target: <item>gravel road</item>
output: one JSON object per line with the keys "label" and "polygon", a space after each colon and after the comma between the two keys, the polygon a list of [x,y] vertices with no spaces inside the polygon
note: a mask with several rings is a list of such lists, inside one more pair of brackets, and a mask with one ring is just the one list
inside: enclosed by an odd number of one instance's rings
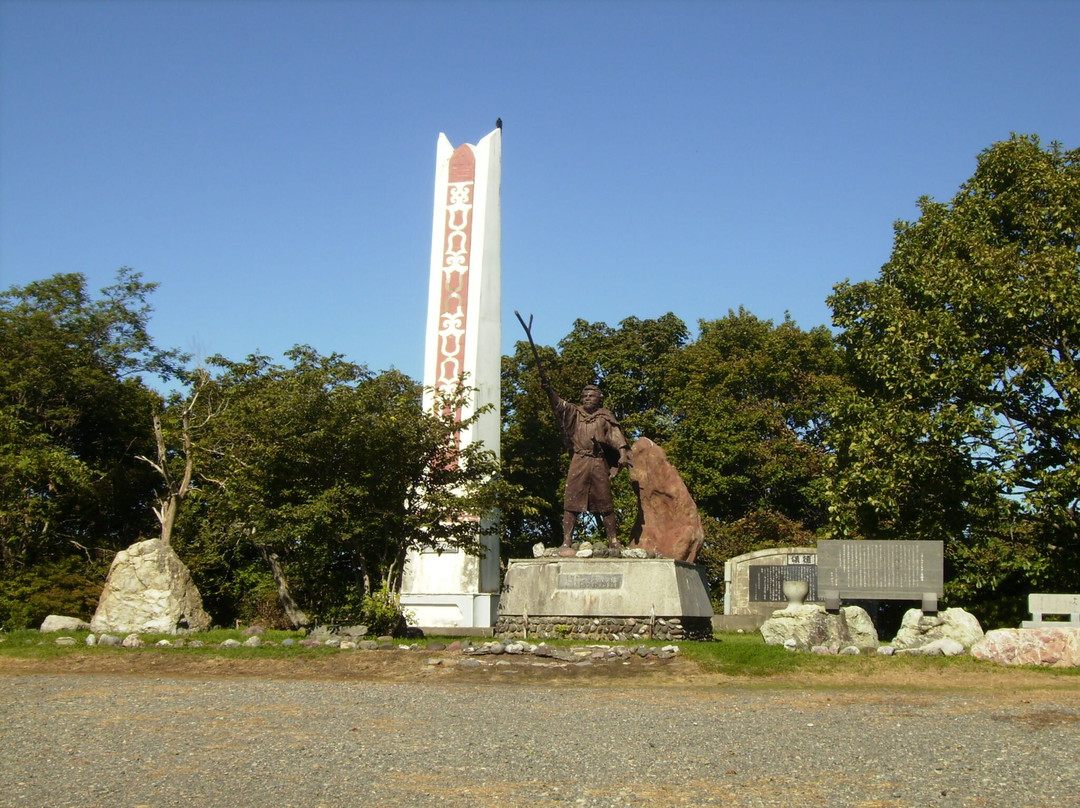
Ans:
{"label": "gravel road", "polygon": [[614,688],[545,682],[495,683],[478,674],[449,681],[390,682],[244,679],[31,673],[0,675],[0,805],[24,808],[128,808],[174,806],[305,808],[363,806],[734,806],[897,807],[920,806],[1080,806],[1080,693],[1072,689],[1023,695],[937,693],[817,688],[806,690],[722,685],[654,688],[623,683]]}

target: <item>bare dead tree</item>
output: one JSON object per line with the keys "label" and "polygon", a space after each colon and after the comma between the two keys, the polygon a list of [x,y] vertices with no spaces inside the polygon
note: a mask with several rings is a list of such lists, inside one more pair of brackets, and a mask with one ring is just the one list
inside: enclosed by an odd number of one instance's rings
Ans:
{"label": "bare dead tree", "polygon": [[179,507],[182,501],[191,490],[194,465],[194,450],[193,431],[204,426],[220,411],[208,405],[198,424],[192,425],[201,397],[205,397],[211,376],[204,370],[199,370],[190,397],[184,405],[180,415],[180,453],[183,460],[182,470],[178,478],[173,472],[168,461],[168,451],[160,414],[156,412],[152,415],[157,454],[156,461],[139,454],[136,459],[144,461],[157,471],[164,481],[164,492],[157,496],[157,503],[153,510],[161,528],[160,539],[167,545],[171,544],[171,537]]}

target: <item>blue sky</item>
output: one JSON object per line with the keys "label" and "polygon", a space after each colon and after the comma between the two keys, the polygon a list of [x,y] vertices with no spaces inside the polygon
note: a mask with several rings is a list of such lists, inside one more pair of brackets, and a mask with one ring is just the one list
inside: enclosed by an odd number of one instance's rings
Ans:
{"label": "blue sky", "polygon": [[977,152],[1017,131],[1080,148],[1080,3],[1074,2],[406,2],[137,2],[0,0],[0,288],[65,272],[82,272],[96,291],[127,265],[159,284],[150,330],[160,346],[239,359],[256,350],[276,357],[299,342],[382,370],[394,366],[419,379],[422,374],[435,146],[441,131],[455,144],[478,141],[503,117],[503,352],[522,336],[512,310],[534,314],[537,342],[555,344],[579,318],[610,323],[673,312],[692,326],[740,307],[777,322],[788,312],[804,328],[830,322],[826,298],[837,281],[873,278],[890,253],[894,220],[915,218],[922,194],[946,201],[973,172]]}

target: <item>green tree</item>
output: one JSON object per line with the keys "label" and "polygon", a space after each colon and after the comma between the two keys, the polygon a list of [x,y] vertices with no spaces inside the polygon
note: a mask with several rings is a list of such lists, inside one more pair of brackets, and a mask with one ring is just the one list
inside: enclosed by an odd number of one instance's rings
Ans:
{"label": "green tree", "polygon": [[980,153],[975,173],[948,204],[921,199],[919,221],[897,223],[893,253],[876,281],[838,284],[830,301],[857,392],[838,403],[835,427],[830,436],[838,462],[830,493],[830,528],[835,535],[946,540],[952,594],[961,598],[988,597],[992,592],[1072,585],[1080,565],[1080,272],[1080,152],[1055,144],[1045,149],[1036,136],[1015,136]]}
{"label": "green tree", "polygon": [[726,524],[760,511],[779,513],[813,531],[825,521],[820,489],[824,463],[821,433],[829,397],[842,387],[840,358],[825,327],[804,331],[789,318],[777,326],[740,309],[719,320],[701,322],[699,338],[680,353],[671,374],[666,404],[675,417],[668,453],[684,477],[700,508],[710,517]]}
{"label": "green tree", "polygon": [[812,542],[815,531],[825,522],[824,477],[827,460],[821,437],[830,398],[844,387],[840,357],[829,332],[824,326],[805,331],[788,317],[778,325],[758,318],[741,308],[718,320],[700,322],[698,338],[677,355],[668,375],[665,406],[672,416],[672,434],[666,450],[701,510],[707,536],[698,560],[705,566],[714,598],[721,598],[725,560],[752,550]]}
{"label": "green tree", "polygon": [[[146,373],[169,376],[179,369],[177,352],[155,349],[146,329],[150,311],[148,300],[156,285],[143,283],[139,274],[122,268],[115,283],[92,297],[81,274],[61,274],[0,293],[0,579],[3,603],[26,603],[31,591],[89,591],[116,550],[136,540],[151,526],[148,504],[154,489],[153,473],[134,456],[152,450],[153,438],[149,414],[160,397],[145,386],[138,375]],[[86,612],[83,596],[67,605],[73,613]],[[86,576],[79,586],[71,584],[71,575]],[[55,587],[56,575],[61,575],[67,583]],[[0,602],[0,621],[5,621],[5,606]],[[36,613],[24,615],[31,622],[40,618]]]}
{"label": "green tree", "polygon": [[[284,589],[302,611],[323,622],[358,618],[366,596],[397,588],[408,548],[453,547],[475,553],[481,552],[480,523],[467,515],[494,513],[507,494],[492,453],[474,445],[458,447],[457,437],[472,421],[454,422],[453,411],[468,389],[451,392],[433,413],[422,409],[420,386],[397,370],[376,374],[337,355],[322,356],[307,346],[287,351],[288,365],[273,364],[266,356],[252,356],[242,363],[216,358],[211,362],[221,370],[214,383],[226,407],[209,425],[201,446],[207,469],[190,511],[194,534],[190,534],[189,564],[215,578],[208,596],[221,602],[246,594],[232,590],[227,569],[243,568],[259,596]],[[252,565],[258,557],[268,564],[260,576]]]}

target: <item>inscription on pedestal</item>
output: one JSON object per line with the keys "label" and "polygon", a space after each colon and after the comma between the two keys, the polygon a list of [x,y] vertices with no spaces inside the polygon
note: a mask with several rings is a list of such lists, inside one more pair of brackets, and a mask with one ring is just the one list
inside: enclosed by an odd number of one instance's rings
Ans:
{"label": "inscription on pedestal", "polygon": [[558,575],[557,586],[560,590],[611,589],[621,589],[623,584],[623,575],[616,573],[602,574],[580,573],[563,573]]}
{"label": "inscription on pedestal", "polygon": [[806,598],[807,602],[817,601],[817,566],[812,564],[798,564],[791,563],[784,565],[753,565],[749,567],[749,585],[750,591],[749,600],[753,602],[787,602],[783,592],[783,584],[785,580],[800,580],[809,582],[809,591]]}

